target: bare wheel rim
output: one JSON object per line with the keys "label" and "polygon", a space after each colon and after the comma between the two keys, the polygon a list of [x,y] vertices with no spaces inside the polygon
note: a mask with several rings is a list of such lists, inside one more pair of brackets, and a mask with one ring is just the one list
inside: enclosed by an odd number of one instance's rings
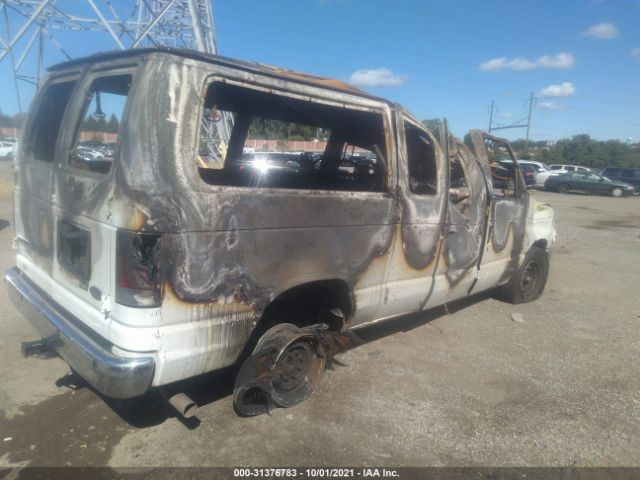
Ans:
{"label": "bare wheel rim", "polygon": [[313,353],[308,343],[298,343],[287,350],[278,361],[274,368],[278,373],[274,378],[272,382],[273,389],[277,392],[282,393],[290,392],[298,387],[304,382],[306,375]]}
{"label": "bare wheel rim", "polygon": [[540,277],[540,267],[537,261],[533,260],[527,263],[520,278],[520,288],[522,295],[525,299],[531,298],[537,294]]}

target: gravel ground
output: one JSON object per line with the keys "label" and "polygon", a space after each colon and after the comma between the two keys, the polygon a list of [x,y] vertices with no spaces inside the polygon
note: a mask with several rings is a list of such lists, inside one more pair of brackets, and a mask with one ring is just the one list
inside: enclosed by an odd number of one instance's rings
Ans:
{"label": "gravel ground", "polygon": [[[536,192],[537,196],[555,207],[558,233],[546,293],[536,303],[514,306],[481,295],[449,307],[377,325],[360,331],[367,343],[341,356],[345,365],[327,373],[320,387],[309,400],[293,408],[254,418],[240,418],[234,413],[230,395],[233,378],[224,372],[184,383],[185,388],[201,405],[196,422],[183,423],[164,405],[151,402],[146,409],[132,411],[120,402],[108,402],[89,389],[55,385],[69,383],[66,366],[60,359],[23,359],[19,352],[20,341],[35,339],[35,333],[9,303],[4,286],[0,291],[1,318],[0,355],[0,467],[60,465],[141,466],[283,466],[287,465],[474,466],[640,466],[640,273],[640,198],[621,199]],[[11,245],[13,215],[9,200],[0,200],[0,266],[4,271],[14,263]],[[513,322],[511,313],[521,313],[524,322]]]}

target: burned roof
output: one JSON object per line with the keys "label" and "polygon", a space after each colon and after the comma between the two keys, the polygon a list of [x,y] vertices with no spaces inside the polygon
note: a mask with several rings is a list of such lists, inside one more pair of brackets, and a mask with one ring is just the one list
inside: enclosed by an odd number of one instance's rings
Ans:
{"label": "burned roof", "polygon": [[98,53],[56,64],[47,69],[51,72],[59,71],[71,67],[129,57],[137,57],[153,53],[162,53],[240,69],[254,73],[258,73],[278,78],[296,81],[302,83],[358,95],[370,98],[377,98],[343,81],[313,75],[283,68],[254,62],[249,62],[192,50],[166,47],[154,47],[156,48],[133,49]]}

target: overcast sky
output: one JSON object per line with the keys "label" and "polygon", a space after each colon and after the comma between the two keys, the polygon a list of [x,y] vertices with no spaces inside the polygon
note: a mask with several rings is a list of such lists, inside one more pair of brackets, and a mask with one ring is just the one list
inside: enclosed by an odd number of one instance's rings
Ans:
{"label": "overcast sky", "polygon": [[[475,1],[291,0],[214,0],[214,13],[220,54],[267,63],[349,81],[369,92],[401,103],[420,118],[447,117],[453,131],[460,136],[472,128],[488,128],[490,101],[495,100],[494,120],[503,126],[526,119],[530,92],[536,94],[531,133],[533,140],[555,139],[585,132],[599,139],[640,140],[640,0],[506,1],[479,2]],[[69,33],[60,37],[70,53],[77,56],[113,48],[112,42],[106,34]],[[6,114],[18,110],[6,61],[0,64],[0,108]],[[47,47],[46,65],[64,59],[53,47]],[[524,137],[524,130],[513,129],[500,132],[509,138]],[[111,0],[115,5],[126,5],[124,0]],[[58,6],[70,1],[60,0]]]}

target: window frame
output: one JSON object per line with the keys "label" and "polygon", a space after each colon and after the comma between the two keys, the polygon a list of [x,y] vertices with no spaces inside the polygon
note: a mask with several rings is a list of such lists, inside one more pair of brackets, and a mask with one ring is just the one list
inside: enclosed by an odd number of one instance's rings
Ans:
{"label": "window frame", "polygon": [[[437,198],[441,193],[439,186],[441,173],[438,159],[439,151],[437,147],[438,141],[429,129],[413,118],[404,111],[398,117],[398,121],[401,125],[399,132],[398,145],[403,151],[406,162],[404,166],[405,170],[407,194],[426,199]],[[407,144],[407,132],[405,126],[407,122],[424,133],[431,141],[433,150],[435,170],[435,191],[432,193],[417,193],[412,190],[410,184],[410,177],[409,158]]]}
{"label": "window frame", "polygon": [[[136,82],[140,69],[140,64],[125,63],[127,64],[109,66],[101,65],[93,65],[84,75],[74,92],[75,100],[72,109],[66,112],[69,116],[68,123],[67,137],[61,147],[61,155],[60,164],[63,169],[76,175],[86,176],[91,178],[109,180],[114,173],[120,152],[121,140],[121,132],[127,121],[131,107],[132,97],[135,93]],[[111,167],[108,172],[104,173],[77,168],[69,163],[69,155],[72,149],[77,146],[81,126],[92,99],[89,95],[92,85],[97,78],[131,75],[131,85],[128,92],[117,132],[118,137],[116,143]]]}
{"label": "window frame", "polygon": [[[83,74],[79,71],[72,71],[53,76],[46,80],[39,91],[35,103],[29,111],[27,122],[23,131],[22,140],[19,144],[19,148],[24,159],[21,161],[31,162],[35,161],[37,165],[52,165],[56,163],[60,149],[68,128],[68,118],[74,107],[78,89],[83,81]],[[61,117],[60,126],[53,146],[52,161],[43,160],[34,156],[33,152],[37,117],[36,113],[40,111],[45,97],[45,93],[52,85],[75,82],[64,111]]]}
{"label": "window frame", "polygon": [[[202,179],[198,172],[197,162],[194,161],[192,170],[201,191],[206,192],[258,192],[262,194],[307,194],[311,192],[317,192],[339,196],[365,195],[390,196],[394,188],[394,150],[391,138],[391,112],[387,103],[366,99],[370,102],[378,105],[368,106],[352,102],[330,99],[324,96],[307,92],[301,93],[298,85],[284,79],[279,86],[248,80],[241,80],[216,73],[207,76],[204,80],[198,96],[198,106],[196,110],[198,127],[194,136],[192,145],[194,156],[197,155],[201,134],[200,120],[205,111],[205,101],[210,87],[215,83],[226,84],[245,89],[276,96],[314,103],[324,106],[366,112],[380,116],[385,134],[384,163],[385,172],[384,176],[385,182],[384,188],[379,191],[342,190],[330,189],[311,189],[256,186],[233,186],[219,185],[208,183]],[[354,97],[346,93],[341,93],[346,97]],[[290,84],[294,88],[287,89]],[[313,88],[322,90],[321,87]]]}

